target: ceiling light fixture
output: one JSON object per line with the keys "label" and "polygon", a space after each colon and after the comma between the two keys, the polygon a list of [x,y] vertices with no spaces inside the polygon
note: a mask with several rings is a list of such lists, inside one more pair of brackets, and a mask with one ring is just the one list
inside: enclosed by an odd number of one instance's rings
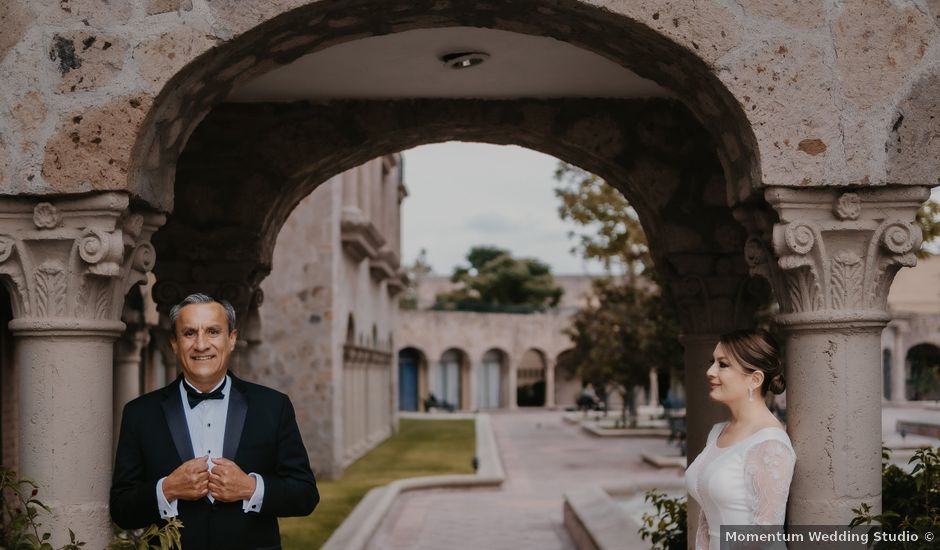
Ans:
{"label": "ceiling light fixture", "polygon": [[464,69],[481,64],[490,57],[488,53],[476,51],[465,51],[461,52],[454,52],[445,54],[440,56],[440,60],[447,66],[453,69]]}

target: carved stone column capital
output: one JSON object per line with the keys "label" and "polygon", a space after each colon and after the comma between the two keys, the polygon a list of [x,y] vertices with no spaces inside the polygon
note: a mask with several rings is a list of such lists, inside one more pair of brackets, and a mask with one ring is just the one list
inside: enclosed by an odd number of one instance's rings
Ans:
{"label": "carved stone column capital", "polygon": [[683,336],[699,334],[716,335],[738,328],[751,326],[755,313],[767,300],[769,293],[765,283],[748,275],[746,265],[739,256],[714,253],[676,253],[665,256],[666,267],[663,272],[667,294],[677,308]]}
{"label": "carved stone column capital", "polygon": [[130,206],[128,195],[121,193],[99,193],[89,197],[36,200],[0,198],[0,212],[4,219],[4,227],[0,239],[0,278],[4,279],[10,292],[14,316],[10,329],[18,332],[83,331],[121,332],[123,325],[120,320],[125,295],[132,285],[144,282],[156,259],[150,237],[166,220],[162,214],[138,210]]}
{"label": "carved stone column capital", "polygon": [[259,284],[270,271],[270,267],[256,261],[227,261],[221,259],[213,262],[171,261],[161,261],[156,273],[158,280],[153,289],[153,297],[160,312],[167,313],[171,307],[192,293],[203,293],[229,301],[236,310],[239,328],[243,327],[243,321],[250,309],[258,307],[263,301],[263,293]]}
{"label": "carved stone column capital", "polygon": [[896,272],[902,267],[916,265],[916,253],[922,243],[922,232],[914,221],[916,211],[929,195],[929,190],[923,187],[894,186],[862,189],[808,189],[770,188],[764,194],[779,217],[768,238],[750,237],[745,248],[745,256],[752,272],[767,279],[773,286],[781,311],[776,320],[784,325],[819,326],[842,322],[882,325],[890,318],[886,304],[887,294]]}

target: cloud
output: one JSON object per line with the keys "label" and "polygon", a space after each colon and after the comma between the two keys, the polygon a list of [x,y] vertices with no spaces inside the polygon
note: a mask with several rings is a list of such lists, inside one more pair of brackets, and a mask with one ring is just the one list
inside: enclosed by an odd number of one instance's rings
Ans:
{"label": "cloud", "polygon": [[470,218],[465,222],[464,227],[486,235],[503,235],[508,232],[513,232],[526,229],[525,226],[517,222],[502,214],[494,212],[486,212],[474,216]]}
{"label": "cloud", "polygon": [[437,273],[449,274],[455,266],[464,264],[466,252],[474,245],[486,244],[508,249],[516,256],[535,257],[551,265],[555,273],[583,273],[586,265],[592,272],[600,270],[592,263],[587,263],[568,252],[574,243],[567,235],[575,226],[560,219],[557,212],[558,200],[554,195],[553,173],[558,160],[521,147],[451,142],[422,146],[404,152],[405,182],[410,194],[402,205],[402,256],[404,264],[412,262],[422,248],[427,250],[428,259]]}

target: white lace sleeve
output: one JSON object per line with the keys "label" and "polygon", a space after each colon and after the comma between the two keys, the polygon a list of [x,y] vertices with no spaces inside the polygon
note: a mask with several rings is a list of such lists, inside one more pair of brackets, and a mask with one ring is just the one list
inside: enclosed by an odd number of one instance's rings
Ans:
{"label": "white lace sleeve", "polygon": [[700,509],[695,540],[695,550],[708,550],[710,542],[709,539],[709,532],[707,520],[703,510]]}
{"label": "white lace sleeve", "polygon": [[795,458],[791,449],[781,441],[771,439],[756,444],[747,451],[745,459],[745,476],[750,488],[754,514],[754,525],[781,525],[785,519],[787,500],[795,462]]}

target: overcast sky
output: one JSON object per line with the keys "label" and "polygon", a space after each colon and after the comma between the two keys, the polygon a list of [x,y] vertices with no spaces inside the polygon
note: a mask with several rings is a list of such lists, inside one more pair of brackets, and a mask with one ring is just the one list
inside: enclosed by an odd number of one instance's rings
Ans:
{"label": "overcast sky", "polygon": [[558,200],[553,193],[555,184],[553,173],[558,161],[553,157],[515,146],[502,146],[474,143],[449,142],[418,147],[404,152],[404,179],[409,195],[402,204],[403,264],[411,265],[421,249],[426,249],[428,260],[435,273],[449,275],[456,265],[465,263],[466,254],[472,246],[480,244],[494,245],[508,249],[516,256],[537,258],[551,265],[555,274],[601,273],[599,264],[588,265],[569,251],[575,241],[566,235],[576,226],[562,222],[557,213]]}
{"label": "overcast sky", "polygon": [[[568,232],[578,227],[561,221],[557,212],[559,202],[553,193],[555,182],[552,175],[558,162],[555,158],[515,146],[502,146],[474,143],[450,142],[418,147],[404,152],[404,178],[409,194],[402,204],[403,264],[411,265],[421,249],[426,249],[429,262],[435,273],[449,275],[456,265],[464,263],[467,251],[474,245],[487,244],[509,249],[514,255],[537,258],[551,265],[555,274],[602,273],[598,263],[587,264],[569,252],[576,240],[568,238]],[[940,187],[932,195],[940,200]]]}

